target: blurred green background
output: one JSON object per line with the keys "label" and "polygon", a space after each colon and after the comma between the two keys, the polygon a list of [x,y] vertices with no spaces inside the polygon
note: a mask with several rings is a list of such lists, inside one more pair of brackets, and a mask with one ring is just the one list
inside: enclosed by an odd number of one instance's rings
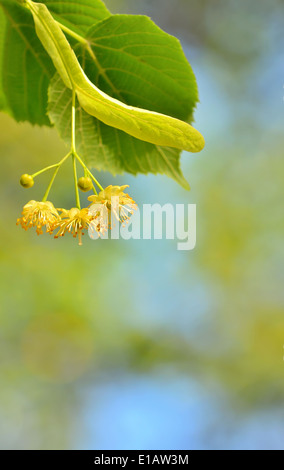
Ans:
{"label": "blurred green background", "polygon": [[[140,206],[144,203],[197,203],[197,245],[194,251],[178,252],[175,241],[125,241],[91,240],[85,235],[82,248],[68,235],[59,240],[24,231],[14,224],[27,200],[41,198],[44,187],[39,184],[27,192],[16,183],[21,173],[30,173],[59,159],[66,150],[54,131],[15,123],[6,115],[0,114],[0,146],[2,159],[0,211],[1,238],[0,395],[0,449],[284,449],[284,380],[283,171],[283,34],[284,2],[280,0],[175,0],[107,0],[106,4],[113,13],[147,14],[162,28],[180,39],[198,80],[201,101],[195,116],[196,127],[205,135],[207,147],[200,155],[182,154],[182,168],[193,189],[188,193],[164,176],[99,176],[104,184],[129,184],[131,194]],[[58,207],[73,207],[73,188],[68,169],[63,171],[52,194],[52,199]]]}

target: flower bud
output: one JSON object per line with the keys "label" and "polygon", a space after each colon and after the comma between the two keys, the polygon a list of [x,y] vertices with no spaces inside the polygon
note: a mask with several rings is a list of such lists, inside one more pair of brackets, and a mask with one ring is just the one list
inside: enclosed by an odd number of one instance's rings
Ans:
{"label": "flower bud", "polygon": [[91,190],[93,185],[92,186],[92,181],[90,177],[80,177],[78,181],[78,186],[81,191],[86,192]]}
{"label": "flower bud", "polygon": [[34,183],[34,180],[32,176],[27,174],[23,174],[20,179],[20,184],[25,188],[29,188],[33,187]]}

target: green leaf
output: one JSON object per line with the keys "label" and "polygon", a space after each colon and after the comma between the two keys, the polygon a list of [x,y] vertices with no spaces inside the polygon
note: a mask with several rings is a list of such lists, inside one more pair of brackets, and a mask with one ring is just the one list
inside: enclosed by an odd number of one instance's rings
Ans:
{"label": "green leaf", "polygon": [[[29,121],[33,124],[51,125],[47,114],[47,92],[49,83],[55,71],[53,63],[40,42],[35,32],[33,18],[30,12],[16,1],[8,0],[0,0],[0,4],[7,18],[7,28],[4,36],[1,26],[0,39],[0,65],[1,69],[0,84],[0,102],[2,110],[8,107],[17,121]],[[109,15],[109,13],[100,0],[43,0],[55,14],[57,20],[79,32],[83,31],[96,22]],[[4,96],[1,92],[1,84],[3,84],[3,90],[6,96],[7,103],[2,102]],[[3,16],[1,11],[0,21]],[[3,53],[1,62],[1,50]]]}
{"label": "green leaf", "polygon": [[[166,115],[135,107],[129,106],[116,99],[112,98],[103,92],[90,81],[85,74],[61,29],[52,17],[45,5],[34,3],[30,0],[26,0],[28,6],[31,10],[34,18],[37,34],[52,60],[65,85],[74,90],[83,109],[106,124],[124,131],[134,137],[158,145],[167,146],[197,152],[204,148],[204,140],[201,134],[188,123]],[[87,40],[84,47],[89,48]],[[112,18],[108,18],[105,23],[109,22]],[[129,17],[123,15],[124,19]]]}
{"label": "green leaf", "polygon": [[[91,28],[87,35],[88,41],[91,45],[91,52],[82,46],[76,49],[80,57],[84,70],[93,83],[109,95],[131,105],[167,114],[179,119],[187,120],[191,118],[198,97],[196,81],[192,70],[185,57],[178,40],[164,33],[146,17],[136,16],[115,15]],[[182,175],[179,161],[180,151],[172,148],[156,146],[136,139],[89,116],[82,108],[78,106],[76,138],[78,150],[88,164],[98,169],[110,171],[114,174],[126,171],[133,174],[142,173],[160,173],[168,175],[188,189],[188,184]],[[56,76],[50,88],[50,96],[49,115],[66,143],[70,142],[71,93]]]}
{"label": "green leaf", "polygon": [[54,73],[54,67],[49,57],[40,43],[35,33],[34,28],[33,21],[29,11],[14,2],[9,2],[2,5],[8,21],[5,37],[5,46],[3,58],[2,71],[3,88],[5,92],[8,104],[13,114],[14,118],[18,121],[23,121],[27,120],[34,124],[44,125],[49,125],[49,120],[46,114],[47,104],[47,91],[50,79]]}
{"label": "green leaf", "polygon": [[158,112],[186,121],[191,119],[198,97],[197,83],[193,71],[184,54],[178,39],[164,32],[147,17],[138,15],[113,15],[113,16],[93,26],[87,33],[87,38],[92,50],[92,55],[88,54],[82,46],[81,54],[83,57],[84,69],[88,77],[101,89],[112,96],[128,104]]}
{"label": "green leaf", "polygon": [[[176,149],[165,147],[159,147],[137,139],[115,128],[106,125],[97,119],[91,116],[83,110],[81,106],[77,106],[76,113],[76,140],[77,150],[89,166],[101,170],[108,171],[115,175],[124,173],[126,171],[135,175],[138,173],[159,173],[164,174],[174,179],[186,189],[189,189],[189,185],[181,173],[179,159],[180,151]],[[71,117],[72,93],[70,89],[66,87],[57,73],[51,84],[49,92],[49,115],[66,144],[70,146],[71,134]]]}
{"label": "green leaf", "polygon": [[2,73],[3,63],[4,45],[4,41],[6,30],[6,18],[2,10],[0,8],[0,110],[4,110],[6,111],[8,107],[6,97],[3,88],[3,82],[2,77],[3,77]]}

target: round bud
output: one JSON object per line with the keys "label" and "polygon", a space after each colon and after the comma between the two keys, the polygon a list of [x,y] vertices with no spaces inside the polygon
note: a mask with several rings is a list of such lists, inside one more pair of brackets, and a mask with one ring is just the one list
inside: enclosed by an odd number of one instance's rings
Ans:
{"label": "round bud", "polygon": [[34,180],[32,176],[27,174],[23,174],[20,179],[20,184],[25,188],[29,188],[33,187],[34,183]]}
{"label": "round bud", "polygon": [[78,181],[78,186],[81,191],[86,192],[91,190],[92,188],[92,182],[91,178],[87,177],[80,177]]}

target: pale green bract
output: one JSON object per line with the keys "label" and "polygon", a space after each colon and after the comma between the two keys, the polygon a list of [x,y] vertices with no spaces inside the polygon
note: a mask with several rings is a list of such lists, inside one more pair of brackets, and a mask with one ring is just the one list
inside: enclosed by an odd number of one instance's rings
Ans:
{"label": "pale green bract", "polygon": [[[76,108],[76,121],[78,125],[76,128],[76,148],[88,166],[98,170],[107,171],[115,175],[124,173],[126,171],[131,174],[136,175],[140,173],[164,174],[172,178],[184,188],[188,190],[190,188],[180,169],[180,150],[172,148],[156,146],[147,142],[139,140],[116,128],[108,126],[84,111],[82,107],[77,105]],[[65,142],[68,147],[70,145],[71,137],[71,119],[72,91],[65,86],[58,73],[57,73],[51,82],[49,89],[49,117],[56,127],[61,137]]]}
{"label": "pale green bract", "polygon": [[27,0],[27,4],[33,14],[37,35],[51,58],[66,87],[75,90],[80,104],[85,111],[109,126],[119,129],[136,138],[156,145],[176,148],[193,152],[198,152],[204,148],[204,138],[198,131],[187,123],[166,115],[126,105],[120,101],[109,96],[94,85],[88,78],[82,68],[75,54],[60,27],[49,12],[45,5]]}

